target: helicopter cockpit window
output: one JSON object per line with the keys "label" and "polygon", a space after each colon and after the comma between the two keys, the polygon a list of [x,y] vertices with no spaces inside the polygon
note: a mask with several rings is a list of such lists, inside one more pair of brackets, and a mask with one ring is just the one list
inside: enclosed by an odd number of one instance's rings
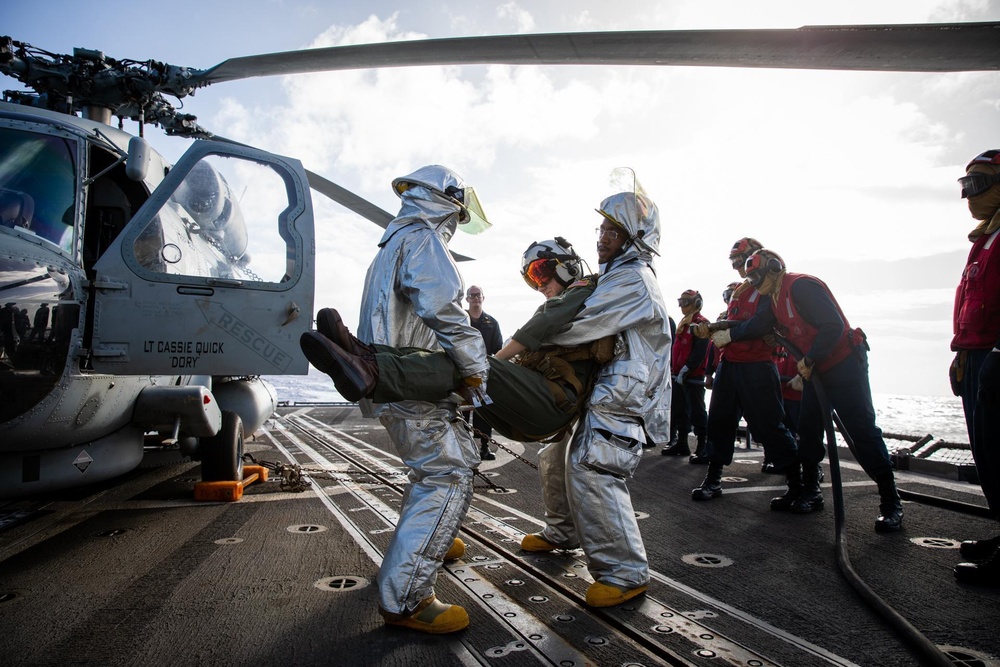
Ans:
{"label": "helicopter cockpit window", "polygon": [[295,255],[290,234],[285,229],[287,213],[296,202],[290,202],[285,182],[271,166],[239,158],[211,155],[202,159],[187,173],[179,186],[135,240],[133,250],[138,264],[154,273],[277,284],[293,274]]}
{"label": "helicopter cockpit window", "polygon": [[0,221],[0,228],[16,228],[30,232],[56,245],[66,252],[72,251],[74,224],[76,181],[77,143],[65,138],[18,129],[0,128]]}

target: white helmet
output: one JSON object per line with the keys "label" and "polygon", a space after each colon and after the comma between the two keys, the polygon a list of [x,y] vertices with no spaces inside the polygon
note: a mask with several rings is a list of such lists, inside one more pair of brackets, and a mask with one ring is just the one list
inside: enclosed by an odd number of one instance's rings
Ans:
{"label": "white helmet", "polygon": [[557,238],[532,243],[522,255],[522,263],[521,274],[527,284],[534,289],[538,289],[550,279],[555,278],[564,288],[583,277],[582,260],[572,248],[571,244],[562,237]]}

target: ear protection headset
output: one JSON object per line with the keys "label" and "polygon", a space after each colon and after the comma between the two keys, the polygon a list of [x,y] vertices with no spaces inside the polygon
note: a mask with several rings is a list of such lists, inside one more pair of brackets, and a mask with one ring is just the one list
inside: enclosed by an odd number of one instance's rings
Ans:
{"label": "ear protection headset", "polygon": [[778,274],[785,270],[785,265],[781,257],[776,253],[762,248],[750,256],[747,260],[745,266],[745,272],[750,283],[758,288],[764,279],[764,273]]}
{"label": "ear protection headset", "polygon": [[682,294],[678,301],[690,300],[691,303],[695,306],[696,310],[701,310],[703,303],[702,295],[696,290],[685,290]]}

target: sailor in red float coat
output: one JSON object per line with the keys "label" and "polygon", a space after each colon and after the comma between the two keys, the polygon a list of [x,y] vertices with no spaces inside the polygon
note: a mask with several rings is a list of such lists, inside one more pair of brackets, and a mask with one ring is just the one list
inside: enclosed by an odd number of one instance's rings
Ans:
{"label": "sailor in red float coat", "polygon": [[[825,283],[811,275],[787,273],[782,258],[772,251],[761,249],[749,257],[745,267],[747,278],[761,293],[773,297],[767,309],[760,309],[755,317],[727,330],[718,331],[712,336],[717,345],[725,346],[731,340],[761,336],[773,330],[784,336],[804,354],[797,367],[805,380],[799,424],[799,455],[802,462],[802,493],[792,506],[792,512],[805,512],[822,507],[822,494],[819,487],[820,463],[825,455],[823,437],[829,409],[836,411],[853,442],[858,463],[878,485],[880,497],[880,513],[875,523],[876,532],[900,531],[903,513],[887,448],[876,423],[868,375],[867,345],[861,330],[852,330],[838,303]],[[829,405],[820,405],[815,383],[809,381],[814,371],[822,376],[822,385]]]}
{"label": "sailor in red float coat", "polygon": [[[677,376],[685,366],[690,366],[685,371],[685,378],[689,379],[705,377],[708,361],[708,355],[704,353],[698,355],[699,359],[692,361],[691,356],[692,351],[699,340],[693,334],[690,328],[702,322],[708,323],[708,319],[699,313],[695,313],[690,322],[679,326],[673,342],[671,364],[672,375]],[[691,364],[695,366],[690,368]]]}
{"label": "sailor in red float coat", "polygon": [[[772,306],[777,323],[776,330],[804,352],[807,366],[811,360],[816,363],[816,370],[823,372],[830,369],[849,355],[853,348],[849,338],[852,333],[847,319],[826,284],[814,277],[790,272],[785,273]],[[836,312],[840,324],[838,332],[836,324],[826,325],[821,338],[819,328],[803,318],[791,294],[792,286],[800,279],[812,280],[819,285]],[[831,336],[836,336],[831,343]]]}
{"label": "sailor in red float coat", "polygon": [[[720,358],[734,362],[768,361],[772,358],[774,347],[762,339],[748,339],[732,342],[720,351]],[[750,319],[756,312],[762,298],[759,292],[747,282],[743,282],[733,293],[728,305],[725,319],[731,321],[742,321]]]}
{"label": "sailor in red float coat", "polygon": [[697,440],[696,450],[689,463],[706,463],[705,450],[707,439],[707,412],[705,406],[705,375],[708,363],[708,340],[694,337],[693,328],[700,323],[709,321],[700,313],[704,301],[697,290],[685,290],[677,301],[684,316],[677,325],[671,351],[671,373],[674,381],[671,408],[671,443],[661,452],[666,455],[690,455],[688,436],[693,429]]}
{"label": "sailor in red float coat", "polygon": [[[961,397],[978,478],[990,509],[995,517],[1000,517],[1000,248],[1000,150],[989,150],[974,158],[966,167],[966,175],[959,179],[962,197],[967,199],[969,211],[978,224],[967,237],[973,243],[956,292],[951,349],[957,353],[950,370],[953,393]],[[1000,535],[993,538],[963,542],[960,549],[963,559],[976,562],[961,562],[954,568],[955,575],[960,581],[979,585],[1000,586]]]}
{"label": "sailor in red float coat", "polygon": [[[738,426],[742,415],[754,440],[763,444],[766,464],[761,471],[786,475],[789,491],[779,499],[772,499],[771,510],[788,510],[791,499],[799,495],[801,484],[795,438],[784,424],[784,413],[777,370],[772,358],[773,346],[764,341],[748,337],[737,345],[721,349],[722,355],[715,374],[708,416],[708,438],[707,455],[709,468],[700,486],[692,490],[692,500],[705,501],[720,497],[723,492],[721,481],[724,466],[732,463]],[[724,293],[727,304],[726,318],[738,321],[748,320],[771,301],[744,280],[737,283],[731,283]],[[762,245],[756,239],[745,237],[734,243],[729,256],[732,267],[745,279],[745,259]],[[707,337],[709,325],[701,324],[695,334]]]}

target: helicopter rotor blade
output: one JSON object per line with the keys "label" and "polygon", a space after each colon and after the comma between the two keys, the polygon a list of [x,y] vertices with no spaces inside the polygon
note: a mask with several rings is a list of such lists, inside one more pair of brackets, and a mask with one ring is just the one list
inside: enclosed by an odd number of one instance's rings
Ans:
{"label": "helicopter rotor blade", "polygon": [[311,171],[306,170],[310,188],[324,195],[333,201],[356,213],[362,217],[384,228],[393,220],[394,216],[378,206],[323,177]]}
{"label": "helicopter rotor blade", "polygon": [[691,66],[934,72],[1000,70],[1000,22],[977,23],[817,26],[788,29],[695,30],[528,34],[435,39],[342,46],[231,58],[208,70],[193,71],[192,84],[203,85],[253,77],[351,69],[455,64],[616,65]]}

